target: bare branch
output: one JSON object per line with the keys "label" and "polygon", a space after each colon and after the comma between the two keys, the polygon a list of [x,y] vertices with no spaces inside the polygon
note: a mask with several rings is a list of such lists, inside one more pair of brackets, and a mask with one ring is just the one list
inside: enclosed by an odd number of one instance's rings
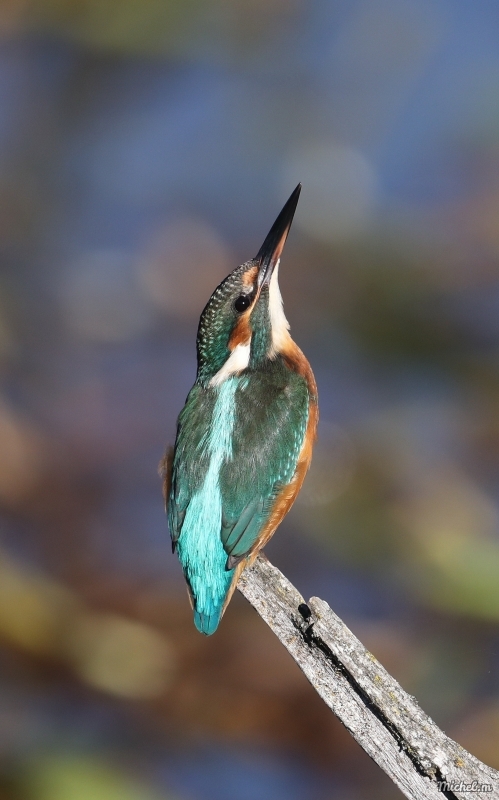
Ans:
{"label": "bare branch", "polygon": [[294,587],[261,553],[253,565],[244,571],[237,587],[283,643],[318,693],[364,750],[388,775],[407,797],[413,800],[439,800],[443,797],[453,800],[468,800],[482,796],[499,800],[499,773],[481,762],[444,734],[351,632],[323,600],[312,598],[307,604]]}

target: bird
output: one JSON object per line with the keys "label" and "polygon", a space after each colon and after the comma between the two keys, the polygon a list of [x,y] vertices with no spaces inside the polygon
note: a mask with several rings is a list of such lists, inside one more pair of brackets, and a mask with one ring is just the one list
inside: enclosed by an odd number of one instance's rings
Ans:
{"label": "bird", "polygon": [[214,291],[201,314],[197,335],[197,377],[179,416],[174,448],[167,451],[160,465],[173,552],[177,553],[185,576],[196,628],[206,636],[215,633],[243,570],[252,563],[261,549],[266,545],[295,500],[310,464],[318,420],[317,386],[309,363],[290,335],[278,281],[280,259],[293,219],[302,187],[299,183],[275,220],[256,257],[235,268]]}

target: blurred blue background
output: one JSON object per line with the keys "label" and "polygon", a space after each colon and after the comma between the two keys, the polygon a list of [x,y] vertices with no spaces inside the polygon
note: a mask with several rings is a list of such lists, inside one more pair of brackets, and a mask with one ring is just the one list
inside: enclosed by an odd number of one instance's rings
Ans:
{"label": "blurred blue background", "polygon": [[240,596],[235,597],[216,636],[205,640],[194,629],[179,564],[171,554],[156,467],[195,374],[195,336],[198,317],[212,289],[235,265],[255,255],[277,213],[298,180],[304,188],[281,268],[281,288],[294,337],[307,354],[317,375],[322,418],[314,463],[301,496],[266,552],[306,596],[320,595],[447,733],[486,762],[499,769],[499,11],[496,0],[311,0],[0,0],[0,800],[355,800],[402,797],[328,712],[274,637]]}

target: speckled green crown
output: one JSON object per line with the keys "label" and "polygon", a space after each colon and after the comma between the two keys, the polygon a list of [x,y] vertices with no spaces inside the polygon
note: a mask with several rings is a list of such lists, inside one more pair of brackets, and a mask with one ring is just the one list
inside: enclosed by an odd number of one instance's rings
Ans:
{"label": "speckled green crown", "polygon": [[201,315],[197,335],[197,359],[198,363],[197,382],[205,385],[221,368],[230,355],[228,345],[231,333],[239,315],[234,307],[234,302],[243,290],[242,276],[255,262],[249,261],[239,266],[222,281],[212,294]]}

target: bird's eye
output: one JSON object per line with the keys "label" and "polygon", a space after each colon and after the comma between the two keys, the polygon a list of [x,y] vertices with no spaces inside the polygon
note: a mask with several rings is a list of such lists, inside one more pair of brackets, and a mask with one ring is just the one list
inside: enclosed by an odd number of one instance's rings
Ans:
{"label": "bird's eye", "polygon": [[235,300],[234,305],[236,311],[241,312],[245,310],[250,306],[251,302],[250,296],[246,294],[242,294]]}

